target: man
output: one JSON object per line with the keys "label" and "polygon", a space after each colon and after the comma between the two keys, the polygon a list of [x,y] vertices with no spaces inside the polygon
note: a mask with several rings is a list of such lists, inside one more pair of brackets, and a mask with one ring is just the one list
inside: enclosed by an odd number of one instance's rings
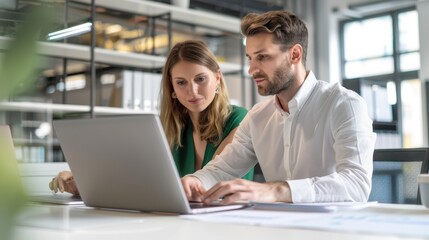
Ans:
{"label": "man", "polygon": [[[246,39],[246,54],[249,60],[249,72],[253,77],[261,95],[273,95],[273,97],[254,106],[240,125],[231,144],[202,170],[181,179],[188,199],[201,200],[206,204],[223,197],[222,203],[227,204],[241,200],[248,200],[266,202],[318,202],[341,201],[367,201],[371,188],[372,166],[372,158],[375,142],[375,135],[372,131],[372,122],[368,115],[365,102],[361,97],[337,84],[333,85],[316,79],[312,72],[306,70],[305,65],[308,40],[307,26],[295,15],[286,11],[274,11],[261,14],[249,14],[242,19],[241,30]],[[238,179],[257,163],[260,165],[267,183],[259,183]]]}

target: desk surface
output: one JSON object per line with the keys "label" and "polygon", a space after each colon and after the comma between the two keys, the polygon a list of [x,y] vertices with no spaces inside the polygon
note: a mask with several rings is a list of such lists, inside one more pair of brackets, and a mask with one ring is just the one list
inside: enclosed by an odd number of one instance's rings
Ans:
{"label": "desk surface", "polygon": [[[29,240],[49,239],[62,240],[101,239],[105,240],[116,239],[136,240],[147,239],[196,239],[200,240],[239,239],[289,239],[305,240],[309,239],[330,240],[335,239],[360,240],[409,239],[426,239],[418,236],[410,237],[398,236],[394,234],[375,234],[355,232],[343,232],[328,230],[318,230],[287,227],[269,227],[207,222],[183,219],[176,215],[158,214],[95,209],[82,206],[69,206],[38,204],[29,204],[28,208],[18,217],[13,240]],[[372,213],[387,213],[392,212],[406,216],[410,214],[424,216],[429,218],[429,210],[417,205],[398,205],[378,204],[358,211]]]}

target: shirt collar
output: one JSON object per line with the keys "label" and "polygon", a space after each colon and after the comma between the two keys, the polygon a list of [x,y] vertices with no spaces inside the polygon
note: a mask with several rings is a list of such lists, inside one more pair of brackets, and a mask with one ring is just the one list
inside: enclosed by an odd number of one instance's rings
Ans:
{"label": "shirt collar", "polygon": [[[303,83],[294,97],[288,103],[290,114],[292,114],[301,109],[311,94],[317,83],[317,80],[312,71],[308,71],[307,76]],[[287,114],[281,107],[278,102],[277,96],[275,94],[273,100],[273,101],[276,108],[281,114]]]}

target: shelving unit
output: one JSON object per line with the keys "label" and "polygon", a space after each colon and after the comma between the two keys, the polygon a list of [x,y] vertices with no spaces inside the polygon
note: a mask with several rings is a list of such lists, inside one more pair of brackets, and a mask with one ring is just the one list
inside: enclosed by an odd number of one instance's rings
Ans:
{"label": "shelving unit", "polygon": [[[42,112],[61,113],[59,114],[70,113],[85,113],[89,112],[90,106],[80,105],[63,104],[45,103],[22,102],[0,102],[0,110],[9,111],[23,111]],[[145,111],[130,109],[119,108],[107,107],[95,106],[95,111],[98,115],[121,114],[138,114],[147,113],[150,111]]]}
{"label": "shelving unit", "polygon": [[[101,7],[150,16],[160,15],[170,12],[172,21],[189,24],[195,24],[195,19],[198,19],[198,26],[229,32],[233,34],[239,34],[239,29],[240,19],[227,16],[222,16],[218,14],[190,9],[186,9],[166,4],[151,1],[133,0],[112,1],[106,0],[95,0],[95,6]],[[97,63],[146,69],[161,69],[165,61],[165,57],[139,53],[123,52],[95,47],[94,51],[95,53],[95,62]],[[39,46],[38,53],[44,56],[70,59],[90,62],[90,46],[86,46],[68,43],[48,42],[39,42]],[[34,110],[36,111],[45,109],[60,110],[66,112],[84,112],[90,109],[86,106],[64,105],[46,103],[42,104],[26,103],[16,102],[18,103],[8,103],[0,105],[3,110],[11,109],[13,105],[20,106],[18,109],[29,111]],[[221,69],[224,74],[239,73],[243,68],[240,64],[224,62],[220,62]],[[136,110],[126,110],[122,111],[115,108],[102,107],[103,112],[118,113],[131,113]],[[4,50],[11,39],[9,38],[0,36],[0,50]],[[74,2],[90,4],[91,0],[72,0]],[[99,111],[100,107],[96,107]]]}
{"label": "shelving unit", "polygon": [[[240,34],[240,19],[203,11],[190,9],[185,9],[170,5],[152,1],[136,0],[123,0],[119,1],[99,0],[95,0],[95,6],[98,8],[105,8],[106,10],[119,11],[156,18],[164,15],[168,15],[170,20],[175,23],[188,25],[197,32],[207,32],[213,34],[223,34],[235,36]],[[45,57],[59,60],[66,59],[65,64],[75,61],[81,62],[85,64],[93,63],[126,69],[137,69],[142,71],[161,70],[165,61],[165,56],[147,54],[143,53],[125,52],[97,47],[64,42],[38,42],[38,54]],[[52,120],[52,116],[83,115],[90,113],[97,115],[136,114],[148,113],[147,110],[113,107],[97,106],[89,100],[87,105],[30,101],[23,99],[16,101],[0,102],[0,112],[13,112],[16,114],[30,112],[38,116],[45,116],[48,122]],[[58,143],[52,135],[46,140],[33,139],[30,141],[23,136],[19,136],[14,140],[17,145],[22,146],[36,146],[50,145],[45,150],[50,152],[53,148],[58,149]],[[225,75],[232,74],[237,74],[242,75],[244,68],[241,63],[220,62],[220,68]],[[0,36],[0,51],[6,49],[11,39],[7,37]],[[71,2],[91,6],[91,0],[68,0]],[[53,160],[55,153],[50,153],[51,155],[47,157],[48,161],[57,161]],[[91,56],[92,49],[94,53],[93,60]],[[95,79],[90,79],[92,85]]]}
{"label": "shelving unit", "polygon": [[[163,67],[165,61],[165,57],[139,53],[123,52],[100,48],[96,47],[95,50],[95,62],[119,66],[123,66],[147,69],[159,69]],[[39,42],[38,53],[44,56],[63,58],[85,61],[90,61],[89,47],[75,44],[50,42]],[[220,67],[224,74],[239,72],[241,68],[240,64],[230,63],[219,63]],[[8,43],[12,40],[9,38],[0,36],[0,50],[6,50]]]}
{"label": "shelving unit", "polygon": [[[175,6],[146,0],[123,0],[119,1],[99,0],[95,1],[96,6],[119,10],[126,12],[130,12],[150,16],[154,16],[169,13],[171,14],[172,21],[180,22],[199,26],[209,28],[225,31],[236,34],[240,34],[240,19],[224,15],[216,14],[209,12],[197,10],[180,8]],[[88,4],[90,4],[91,0],[74,0],[72,1]],[[197,19],[199,23],[195,23]]]}

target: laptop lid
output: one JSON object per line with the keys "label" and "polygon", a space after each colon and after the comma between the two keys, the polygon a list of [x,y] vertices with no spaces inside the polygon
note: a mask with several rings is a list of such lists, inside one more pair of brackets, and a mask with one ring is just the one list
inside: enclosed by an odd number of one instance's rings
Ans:
{"label": "laptop lid", "polygon": [[[83,201],[87,206],[107,208],[111,208],[146,211],[182,213],[196,213],[205,212],[205,210],[198,210],[192,211],[186,197],[159,118],[157,114],[138,115],[96,118],[92,119],[60,120],[52,122],[61,147],[72,172]],[[238,208],[243,206],[224,206],[223,210]]]}
{"label": "laptop lid", "polygon": [[1,145],[0,151],[2,151],[1,155],[0,156],[6,158],[4,159],[12,160],[15,162],[16,162],[15,155],[15,153],[13,141],[9,126],[7,125],[0,125],[0,141]]}
{"label": "laptop lid", "polygon": [[8,125],[0,125],[0,191],[3,196],[0,195],[0,200],[7,200],[5,201],[0,201],[4,204],[6,204],[10,201],[17,201],[21,200],[25,198],[25,189],[20,177],[18,166],[18,162],[16,158],[13,140],[10,129]]}

